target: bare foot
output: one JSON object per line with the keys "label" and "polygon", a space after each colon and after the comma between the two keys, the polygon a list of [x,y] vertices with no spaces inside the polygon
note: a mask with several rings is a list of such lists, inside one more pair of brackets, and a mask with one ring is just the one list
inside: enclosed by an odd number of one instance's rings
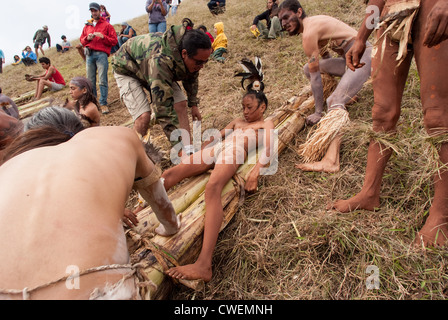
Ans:
{"label": "bare foot", "polygon": [[179,216],[177,216],[176,219],[177,219],[177,223],[176,226],[164,226],[161,222],[160,224],[155,230],[155,231],[158,235],[165,236],[170,236],[176,234],[179,230],[181,226],[181,222]]}
{"label": "bare foot", "polygon": [[350,212],[358,209],[362,209],[372,211],[379,207],[380,203],[378,197],[370,197],[366,196],[360,193],[349,199],[345,200],[338,200],[328,205],[326,209],[329,210],[335,210],[344,213]]}
{"label": "bare foot", "polygon": [[166,270],[166,274],[176,279],[187,280],[196,280],[200,279],[206,282],[210,281],[212,277],[212,270],[211,266],[204,266],[196,262],[197,263],[172,268],[167,271]]}
{"label": "bare foot", "polygon": [[320,172],[334,173],[339,171],[341,167],[337,164],[332,163],[324,161],[320,161],[320,162],[296,164],[295,167],[303,171]]}
{"label": "bare foot", "polygon": [[416,238],[414,241],[414,245],[418,247],[422,246],[426,247],[431,246],[441,246],[448,245],[448,223],[447,219],[442,217],[438,217],[430,214],[426,221],[424,226],[418,233]]}

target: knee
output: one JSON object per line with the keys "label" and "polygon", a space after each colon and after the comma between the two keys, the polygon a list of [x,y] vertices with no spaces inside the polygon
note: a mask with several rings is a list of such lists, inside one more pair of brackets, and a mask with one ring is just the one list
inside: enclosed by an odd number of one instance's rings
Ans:
{"label": "knee", "polygon": [[424,107],[423,111],[424,123],[425,127],[428,132],[437,130],[438,132],[442,131],[446,132],[448,129],[448,116],[447,112],[446,107],[436,103],[432,103],[428,106]]}
{"label": "knee", "polygon": [[305,74],[305,75],[309,80],[310,78],[309,64],[308,63],[304,65],[303,70]]}
{"label": "knee", "polygon": [[216,180],[210,179],[206,186],[205,191],[206,196],[215,196],[220,197],[222,190],[222,183]]}
{"label": "knee", "polygon": [[395,130],[396,124],[398,121],[400,114],[399,107],[392,107],[386,103],[378,103],[376,102],[372,109],[372,115],[373,127],[374,131],[386,131],[386,132]]}
{"label": "knee", "polygon": [[151,116],[150,112],[144,112],[143,114],[138,117],[135,121],[136,123],[143,124],[147,124],[147,126],[150,122]]}

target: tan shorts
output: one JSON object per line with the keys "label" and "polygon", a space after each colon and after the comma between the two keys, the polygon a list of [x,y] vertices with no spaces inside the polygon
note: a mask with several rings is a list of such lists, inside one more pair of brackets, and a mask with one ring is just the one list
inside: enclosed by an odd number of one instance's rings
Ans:
{"label": "tan shorts", "polygon": [[[144,88],[140,82],[134,78],[116,73],[113,73],[120,91],[120,97],[123,102],[126,106],[134,121],[141,116],[144,112],[151,112],[151,106]],[[174,104],[187,100],[187,99],[179,84],[177,82],[173,82],[173,91]]]}

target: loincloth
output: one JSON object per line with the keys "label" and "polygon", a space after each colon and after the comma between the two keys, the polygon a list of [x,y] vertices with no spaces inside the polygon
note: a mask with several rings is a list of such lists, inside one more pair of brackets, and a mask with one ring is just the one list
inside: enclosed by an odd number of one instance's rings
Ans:
{"label": "loincloth", "polygon": [[[381,44],[383,48],[382,53],[384,55],[384,48],[386,44],[386,38],[399,44],[398,55],[397,53],[396,61],[398,61],[398,66],[407,57],[408,45],[412,45],[412,27],[420,7],[421,0],[399,0],[389,6],[386,3],[386,14],[380,19],[380,23],[376,28],[384,30],[381,34],[377,34],[377,38],[375,42],[374,49],[372,52],[372,58],[376,53],[381,40],[383,40]],[[382,62],[383,57],[382,55],[381,60]]]}
{"label": "loincloth", "polygon": [[214,150],[214,156],[215,164],[244,164],[246,157],[247,153],[244,147],[240,144],[231,140],[229,141],[224,140],[217,143],[213,146]]}

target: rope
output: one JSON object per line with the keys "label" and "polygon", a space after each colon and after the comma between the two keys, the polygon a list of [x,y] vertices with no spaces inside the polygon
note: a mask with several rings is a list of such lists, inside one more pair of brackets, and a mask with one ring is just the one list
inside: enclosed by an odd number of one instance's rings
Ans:
{"label": "rope", "polygon": [[[74,277],[73,275],[68,275],[42,285],[40,285],[30,289],[27,287],[21,290],[17,289],[0,289],[0,294],[6,294],[11,295],[18,294],[22,294],[23,300],[29,300],[31,293],[41,289],[46,288],[50,286],[61,282]],[[121,282],[133,276],[139,266],[138,264],[132,265],[127,264],[125,265],[114,264],[112,265],[107,265],[88,269],[80,272],[77,276],[78,277],[92,273],[110,270],[125,269],[130,269],[133,270],[122,278]]]}

